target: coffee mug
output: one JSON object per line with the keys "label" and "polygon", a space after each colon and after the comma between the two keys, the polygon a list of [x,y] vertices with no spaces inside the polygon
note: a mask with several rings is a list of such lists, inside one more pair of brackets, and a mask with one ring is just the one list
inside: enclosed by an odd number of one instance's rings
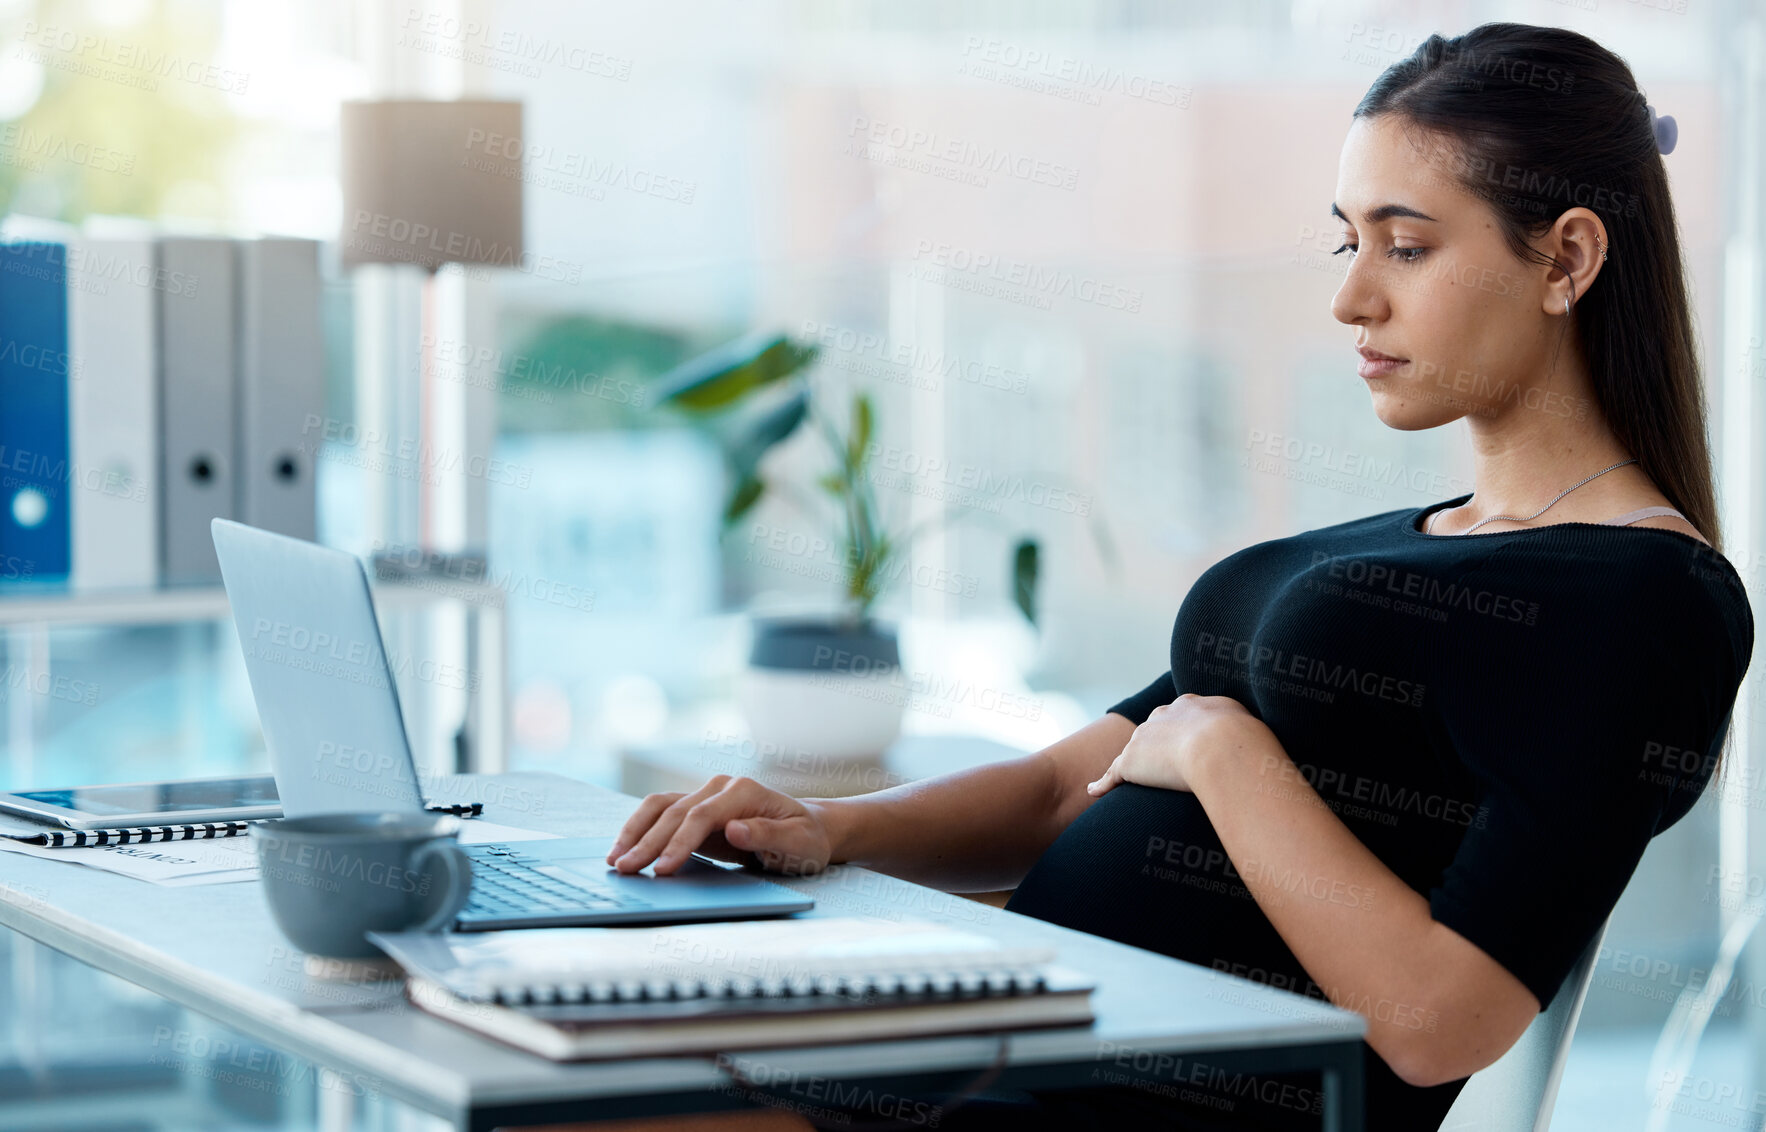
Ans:
{"label": "coffee mug", "polygon": [[251,827],[265,895],[277,924],[292,944],[311,954],[340,958],[381,958],[384,952],[365,939],[365,932],[437,931],[450,925],[469,899],[472,881],[471,861],[456,842],[461,822],[451,817],[391,812],[330,814],[261,822]]}

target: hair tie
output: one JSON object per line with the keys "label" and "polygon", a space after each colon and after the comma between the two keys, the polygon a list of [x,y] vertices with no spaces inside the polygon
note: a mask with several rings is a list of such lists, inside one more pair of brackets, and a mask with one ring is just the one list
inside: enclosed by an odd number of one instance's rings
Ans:
{"label": "hair tie", "polygon": [[1652,134],[1660,154],[1666,155],[1672,152],[1677,142],[1677,123],[1672,116],[1664,115],[1658,116],[1653,106],[1646,104]]}

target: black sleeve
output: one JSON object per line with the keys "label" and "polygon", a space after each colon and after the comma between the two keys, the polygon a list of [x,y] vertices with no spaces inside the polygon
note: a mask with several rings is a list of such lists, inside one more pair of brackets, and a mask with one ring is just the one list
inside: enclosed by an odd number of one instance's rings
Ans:
{"label": "black sleeve", "polygon": [[[1696,581],[1651,575],[1617,601],[1607,587],[1563,586],[1541,592],[1536,625],[1468,612],[1451,678],[1440,682],[1437,707],[1447,740],[1478,782],[1479,808],[1453,861],[1429,893],[1431,916],[1484,951],[1529,988],[1544,1008],[1616,904],[1652,837],[1683,814],[1709,780],[1752,644],[1752,621],[1745,603],[1726,605]],[[1687,759],[1664,753],[1691,751],[1694,773],[1681,774]]]}
{"label": "black sleeve", "polygon": [[1143,690],[1111,706],[1107,712],[1124,716],[1137,726],[1144,722],[1154,708],[1174,701],[1177,696],[1172,675],[1169,670],[1164,672]]}

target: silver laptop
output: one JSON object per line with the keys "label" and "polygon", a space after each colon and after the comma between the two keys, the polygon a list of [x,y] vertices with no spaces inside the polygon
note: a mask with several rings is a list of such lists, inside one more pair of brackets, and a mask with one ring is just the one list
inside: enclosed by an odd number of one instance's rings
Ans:
{"label": "silver laptop", "polygon": [[[422,811],[425,805],[362,563],[347,553],[218,518],[212,521],[213,537],[285,817],[338,812]],[[605,864],[613,837],[540,840],[463,847],[473,860],[473,895],[454,926],[459,930],[735,919],[808,911],[815,902],[789,889],[695,854],[673,874],[657,877],[651,868],[628,876]]]}

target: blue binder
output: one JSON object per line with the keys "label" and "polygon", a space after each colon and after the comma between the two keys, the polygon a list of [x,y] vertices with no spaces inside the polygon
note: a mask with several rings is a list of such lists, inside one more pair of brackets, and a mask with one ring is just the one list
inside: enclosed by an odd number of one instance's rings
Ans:
{"label": "blue binder", "polygon": [[56,243],[22,242],[0,244],[0,582],[65,579],[70,567],[70,495],[75,479],[69,463],[69,381],[65,246]]}

